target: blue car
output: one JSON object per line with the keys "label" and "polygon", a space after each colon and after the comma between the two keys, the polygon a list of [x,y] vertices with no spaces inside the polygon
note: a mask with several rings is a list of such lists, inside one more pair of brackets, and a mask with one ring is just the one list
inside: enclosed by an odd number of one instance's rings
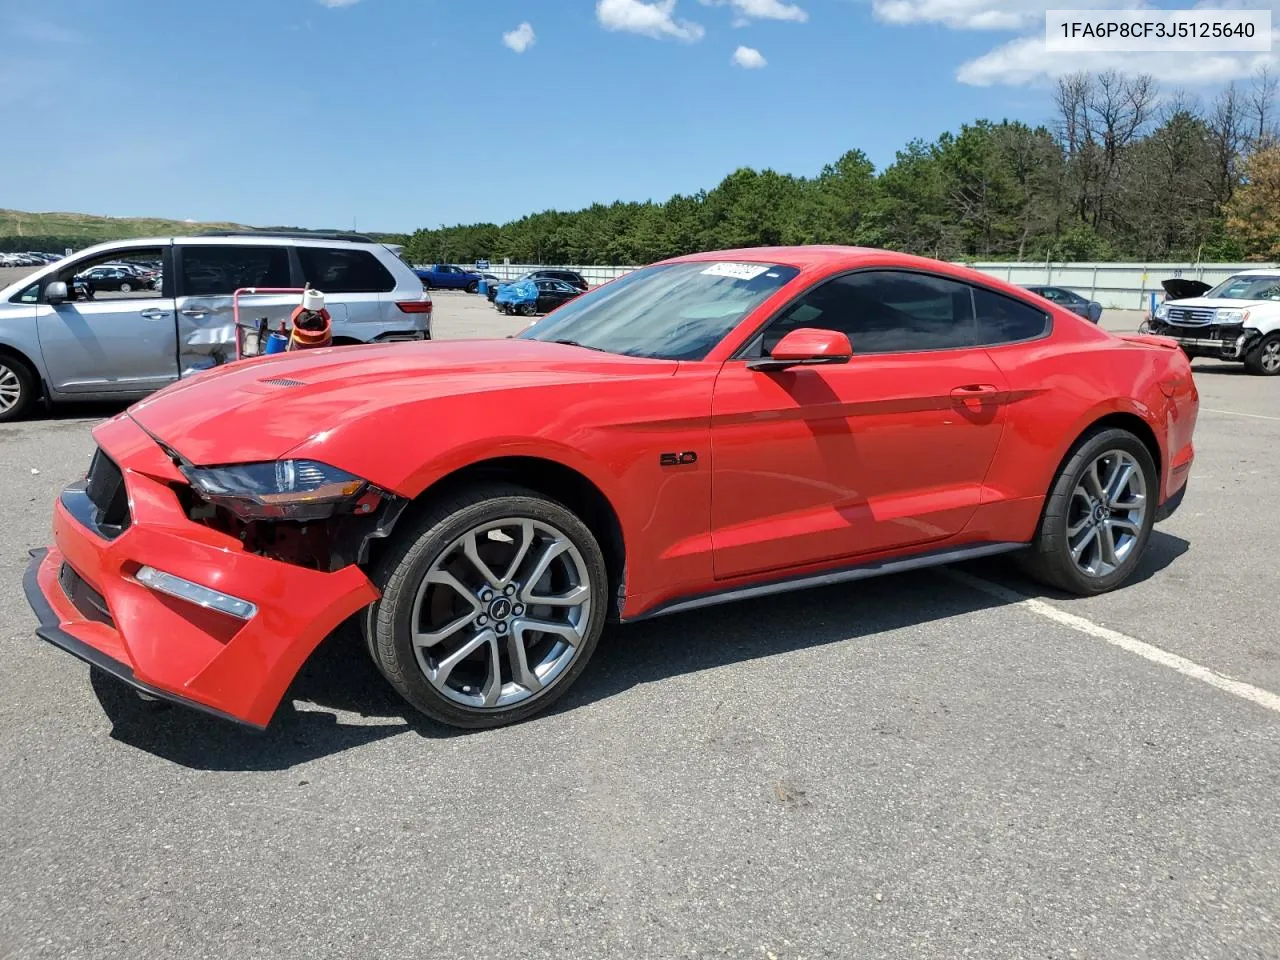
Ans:
{"label": "blue car", "polygon": [[476,293],[483,275],[473,270],[467,270],[455,265],[445,264],[437,264],[425,269],[414,269],[426,289],[460,289],[470,293]]}

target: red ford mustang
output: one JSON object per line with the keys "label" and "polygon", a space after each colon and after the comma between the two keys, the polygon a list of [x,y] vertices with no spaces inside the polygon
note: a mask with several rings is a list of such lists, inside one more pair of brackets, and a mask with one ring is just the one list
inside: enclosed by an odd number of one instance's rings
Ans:
{"label": "red ford mustang", "polygon": [[899,254],[853,247],[754,248],[691,256],[649,266],[581,296],[509,339],[338,348],[235,363],[168,388],[94,430],[98,449],[85,480],[64,490],[54,510],[55,545],[35,556],[26,583],[43,638],[146,692],[258,727],[266,726],[299,668],[325,636],[357,612],[377,667],[411,705],[444,723],[475,728],[517,721],[547,707],[582,674],[608,618],[629,621],[721,602],[1014,550],[1043,582],[1083,595],[1116,588],[1133,573],[1155,523],[1179,506],[1192,462],[1198,397],[1186,356],[1162,337],[1112,335],[1038,297],[965,268]]}

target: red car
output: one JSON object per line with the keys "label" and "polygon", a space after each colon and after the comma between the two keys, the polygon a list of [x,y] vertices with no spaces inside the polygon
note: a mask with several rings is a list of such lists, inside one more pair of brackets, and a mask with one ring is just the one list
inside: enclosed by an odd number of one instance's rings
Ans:
{"label": "red car", "polygon": [[286,354],[228,365],[166,389],[95,429],[98,449],[85,481],[69,486],[54,508],[55,545],[33,560],[26,587],[44,638],[146,692],[258,727],[267,725],[300,666],[331,630],[358,613],[377,667],[410,704],[437,720],[462,727],[498,726],[544,710],[581,675],[608,619],[630,621],[732,600],[1016,550],[1032,574],[1062,590],[1088,595],[1116,588],[1133,573],[1155,523],[1180,505],[1192,460],[1198,397],[1186,356],[1167,338],[1114,335],[1025,291],[958,266],[879,250],[814,246],[705,253],[649,266],[585,294],[510,339],[364,346]]}

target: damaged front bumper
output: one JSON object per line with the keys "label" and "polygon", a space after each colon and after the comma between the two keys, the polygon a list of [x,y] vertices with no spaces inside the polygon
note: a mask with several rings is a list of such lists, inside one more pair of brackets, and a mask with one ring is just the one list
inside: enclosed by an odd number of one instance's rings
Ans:
{"label": "damaged front bumper", "polygon": [[1170,323],[1156,318],[1144,323],[1144,332],[1167,337],[1176,341],[1190,356],[1231,360],[1242,360],[1262,336],[1258,330],[1245,327],[1241,324],[1221,324],[1187,325]]}
{"label": "damaged front bumper", "polygon": [[54,507],[54,546],[34,554],[24,582],[27,598],[39,621],[38,636],[145,693],[253,727],[266,727],[296,674],[315,647],[341,623],[377,598],[379,592],[355,564],[328,573],[248,552],[239,540],[189,519],[178,497],[178,474],[157,444],[128,417],[119,417],[95,429],[95,439],[120,470],[128,504],[126,522],[104,525],[87,512],[84,483],[70,486]]}

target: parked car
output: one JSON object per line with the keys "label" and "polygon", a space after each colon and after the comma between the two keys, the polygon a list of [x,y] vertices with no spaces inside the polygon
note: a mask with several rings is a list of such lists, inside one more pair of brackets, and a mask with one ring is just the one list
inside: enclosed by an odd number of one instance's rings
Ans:
{"label": "parked car", "polygon": [[1161,283],[1169,297],[1156,310],[1153,318],[1143,326],[1152,333],[1174,338],[1188,356],[1241,362],[1251,374],[1269,376],[1280,375],[1280,271],[1273,269],[1244,270],[1212,288],[1204,282],[1180,278],[1166,280]]}
{"label": "parked car", "polygon": [[548,313],[567,302],[581,295],[581,291],[563,281],[548,279],[517,281],[506,286],[498,295],[495,304],[501,312],[511,315],[515,314],[529,316]]}
{"label": "parked car", "polygon": [[524,719],[554,704],[584,671],[608,619],[632,621],[716,603],[1008,552],[1045,583],[1084,596],[1117,589],[1135,573],[1155,524],[1180,506],[1192,462],[1198,398],[1188,359],[1163,337],[1112,334],[1049,302],[970,269],[902,254],[853,248],[799,247],[698,254],[647,267],[579,297],[510,339],[437,342],[291,354],[231,367],[161,392],[97,427],[87,478],[66,488],[54,507],[54,545],[34,557],[25,584],[43,638],[148,693],[260,728],[267,725],[302,664],[326,635],[354,617],[379,670],[406,701],[430,717],[460,727],[491,727]]}
{"label": "parked car", "polygon": [[[568,283],[581,291],[586,291],[589,287],[588,282],[578,273],[572,270],[548,269],[539,269],[527,272],[509,283],[527,280],[552,279]],[[498,287],[491,285],[488,292],[488,298],[490,302],[495,302]]]}
{"label": "parked car", "polygon": [[146,288],[149,284],[133,270],[121,265],[100,265],[75,275],[74,279],[86,285],[92,294],[102,291],[117,291],[125,293]]}
{"label": "parked car", "polygon": [[469,293],[477,292],[482,275],[478,272],[447,264],[436,264],[429,268],[414,270],[426,289],[462,289]]}
{"label": "parked car", "polygon": [[1090,300],[1071,290],[1061,287],[1037,285],[1028,285],[1024,288],[1036,294],[1085,318],[1096,324],[1101,320],[1103,308],[1099,302]]}
{"label": "parked car", "polygon": [[[231,294],[243,287],[299,288],[308,283],[325,293],[336,345],[430,338],[432,301],[408,265],[378,243],[262,232],[114,242],[93,247],[28,275],[0,292],[0,382],[9,385],[0,396],[0,421],[18,418],[42,395],[50,403],[72,400],[136,399],[178,379],[236,358]],[[297,294],[247,296],[240,301],[245,321],[267,318],[274,330],[300,302]],[[126,261],[161,261],[162,272],[146,281]]]}

